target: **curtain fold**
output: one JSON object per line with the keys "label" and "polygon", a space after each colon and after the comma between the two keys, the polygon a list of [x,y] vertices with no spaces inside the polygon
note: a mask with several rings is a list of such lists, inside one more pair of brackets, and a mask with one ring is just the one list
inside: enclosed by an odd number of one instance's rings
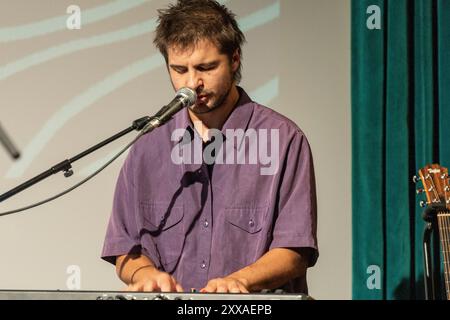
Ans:
{"label": "curtain fold", "polygon": [[[425,225],[412,177],[421,168],[430,163],[439,163],[443,166],[449,166],[450,109],[450,4],[449,0],[352,0],[352,139],[353,150],[352,161],[353,195],[353,299],[424,299],[422,235]],[[369,29],[367,23],[368,19],[374,15],[373,5],[380,9],[381,29]]]}

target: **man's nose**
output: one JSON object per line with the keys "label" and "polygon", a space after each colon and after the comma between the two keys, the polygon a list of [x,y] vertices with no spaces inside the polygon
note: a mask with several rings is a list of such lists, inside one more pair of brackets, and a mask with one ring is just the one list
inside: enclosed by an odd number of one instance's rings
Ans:
{"label": "man's nose", "polygon": [[188,80],[186,86],[194,90],[198,93],[202,90],[204,85],[203,80],[199,75],[197,72],[191,72],[189,75]]}

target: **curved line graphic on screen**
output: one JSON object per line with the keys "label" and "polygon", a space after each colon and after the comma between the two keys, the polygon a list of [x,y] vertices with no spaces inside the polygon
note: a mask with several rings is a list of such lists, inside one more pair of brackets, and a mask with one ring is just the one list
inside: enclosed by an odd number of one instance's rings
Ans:
{"label": "curved line graphic on screen", "polygon": [[0,80],[3,80],[20,72],[32,67],[62,56],[86,49],[103,46],[117,42],[131,39],[154,31],[156,24],[156,18],[149,21],[133,25],[127,28],[105,34],[77,40],[49,48],[45,50],[31,54],[16,61],[0,67]]}
{"label": "curved line graphic on screen", "polygon": [[[264,105],[268,105],[278,96],[279,90],[279,79],[280,78],[276,77],[248,94],[255,101],[259,103]],[[75,171],[78,176],[86,177],[96,171],[121,150],[122,150],[125,145],[112,151],[106,156],[99,159],[81,169]],[[118,160],[120,161],[124,160],[128,154],[126,151]]]}
{"label": "curved line graphic on screen", "polygon": [[52,116],[47,121],[42,128],[33,138],[29,144],[24,148],[23,153],[24,157],[12,166],[6,175],[6,178],[15,178],[20,177],[32,162],[35,157],[41,152],[56,133],[60,129],[72,118],[101,98],[109,94],[137,77],[142,75],[164,64],[163,58],[158,53],[150,57],[134,63],[119,71],[93,86],[83,93],[77,96],[59,110]]}
{"label": "curved line graphic on screen", "polygon": [[[4,28],[0,29],[0,43],[22,40],[44,35],[66,29],[66,21],[69,15],[60,16],[29,24]],[[134,8],[152,0],[117,0],[110,3],[91,9],[83,10],[82,23],[84,25],[100,21]]]}
{"label": "curved line graphic on screen", "polygon": [[277,0],[277,2],[264,8],[253,13],[239,20],[238,22],[241,29],[244,32],[249,30],[260,26],[273,20],[274,20],[280,16],[280,4]]}
{"label": "curved line graphic on screen", "polygon": [[[83,50],[127,40],[153,32],[156,27],[156,17],[149,21],[136,24],[126,28],[105,34],[77,40],[62,44],[37,52],[33,53],[18,60],[7,64],[0,68],[0,80],[3,80],[20,72],[32,67],[59,57]],[[279,3],[273,4],[242,19],[240,23],[242,30],[248,30],[257,27],[266,21],[270,21],[276,18],[280,15],[280,10]],[[223,4],[228,1],[222,1]]]}
{"label": "curved line graphic on screen", "polygon": [[[164,65],[164,60],[159,53],[134,63],[117,72],[93,86],[83,93],[77,96],[59,110],[44,124],[42,128],[33,138],[23,150],[23,157],[12,165],[6,174],[4,178],[17,178],[23,175],[32,162],[45,147],[55,134],[60,129],[73,117],[92,105],[98,100],[124,85],[135,78]],[[279,17],[280,13],[280,6],[278,2],[239,20],[239,23],[243,32],[266,24]]]}

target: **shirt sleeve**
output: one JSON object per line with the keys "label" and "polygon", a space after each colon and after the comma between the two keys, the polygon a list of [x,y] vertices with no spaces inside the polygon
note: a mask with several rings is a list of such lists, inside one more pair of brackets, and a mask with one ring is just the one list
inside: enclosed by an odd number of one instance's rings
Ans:
{"label": "shirt sleeve", "polygon": [[313,160],[310,146],[306,138],[302,132],[296,131],[287,150],[282,168],[279,191],[278,215],[275,220],[273,231],[273,237],[270,248],[311,248],[313,253],[310,257],[308,265],[310,267],[316,263],[318,257],[317,232],[317,205],[315,180]]}
{"label": "shirt sleeve", "polygon": [[106,261],[115,264],[116,258],[118,256],[129,254],[140,253],[141,249],[139,231],[136,223],[137,203],[137,193],[135,192],[133,162],[133,149],[132,149],[120,172],[115,191],[112,211],[106,233],[101,257]]}

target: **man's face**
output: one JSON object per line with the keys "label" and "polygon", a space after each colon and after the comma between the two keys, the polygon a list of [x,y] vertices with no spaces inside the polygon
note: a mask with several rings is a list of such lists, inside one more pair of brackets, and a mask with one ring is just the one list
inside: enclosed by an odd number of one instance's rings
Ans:
{"label": "man's face", "polygon": [[168,48],[168,67],[173,87],[177,91],[183,87],[188,87],[196,91],[198,98],[195,105],[191,107],[192,111],[197,114],[207,113],[221,106],[227,97],[234,83],[233,76],[239,66],[239,55],[236,53],[231,62],[227,54],[221,54],[216,46],[210,41],[204,40],[198,42],[196,46],[191,49],[181,50],[172,46]]}

